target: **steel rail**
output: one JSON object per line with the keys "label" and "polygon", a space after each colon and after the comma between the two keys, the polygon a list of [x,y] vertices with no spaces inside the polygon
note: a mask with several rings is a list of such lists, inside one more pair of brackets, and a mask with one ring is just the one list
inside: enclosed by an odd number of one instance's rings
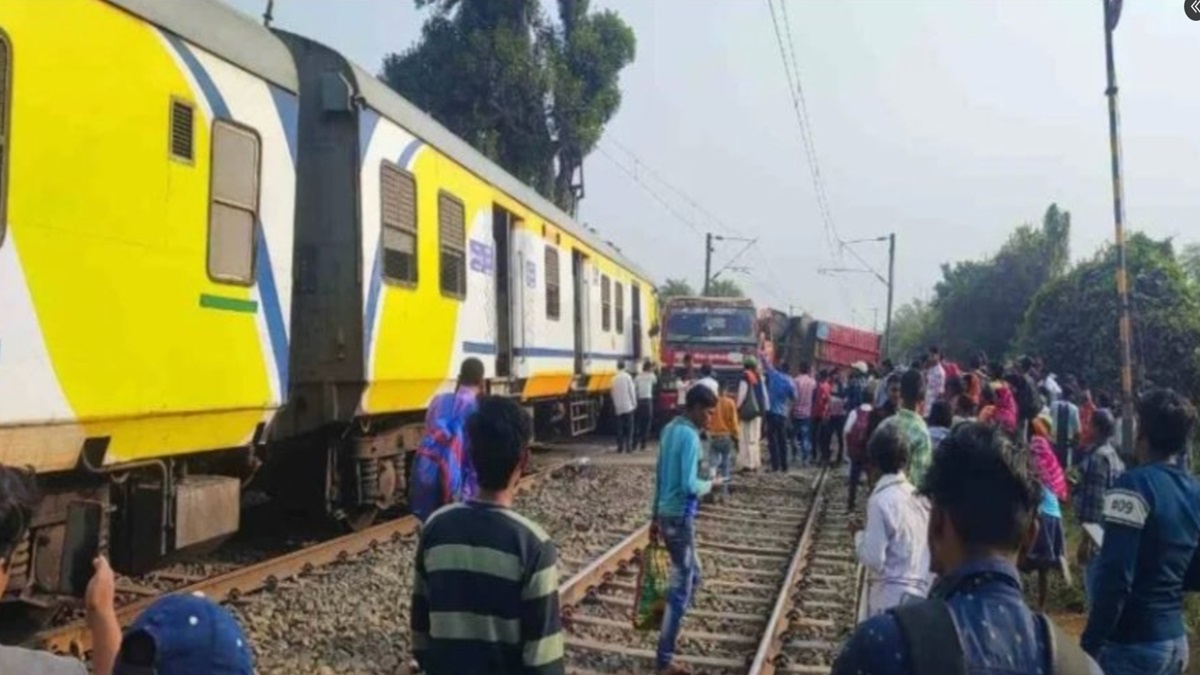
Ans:
{"label": "steel rail", "polygon": [[[226,602],[261,589],[273,589],[282,581],[305,575],[320,567],[351,558],[388,542],[411,536],[419,530],[420,522],[412,515],[388,521],[289,553],[209,578],[162,594],[200,593],[218,602]],[[82,657],[92,649],[91,635],[85,621],[80,620],[37,633],[31,641],[36,648]],[[553,462],[523,477],[517,488],[518,493],[532,488],[567,466],[575,464],[577,460],[563,460]],[[140,599],[117,609],[117,618],[124,628],[162,595]]]}
{"label": "steel rail", "polygon": [[817,521],[824,501],[824,493],[829,473],[829,467],[824,467],[819,477],[800,538],[777,597],[772,614],[768,622],[749,670],[749,675],[773,675],[776,670],[774,660],[784,647],[783,636],[786,632],[790,622],[789,613],[794,603],[794,598],[797,592],[796,585],[808,565],[807,556],[812,543]]}

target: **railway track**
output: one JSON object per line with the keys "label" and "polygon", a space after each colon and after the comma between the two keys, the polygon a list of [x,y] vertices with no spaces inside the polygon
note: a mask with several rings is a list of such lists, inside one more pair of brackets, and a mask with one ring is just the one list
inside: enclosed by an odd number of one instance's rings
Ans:
{"label": "railway track", "polygon": [[[419,521],[413,516],[405,516],[363,529],[172,589],[162,593],[201,593],[219,602],[236,601],[243,596],[261,590],[270,590],[288,580],[312,573],[320,568],[334,563],[347,561],[360,554],[389,542],[413,536],[419,528]],[[57,653],[84,657],[92,648],[90,633],[82,619],[38,632],[31,641],[34,646]],[[524,476],[517,489],[519,493],[534,488],[567,466],[574,464],[575,460],[555,460]],[[119,606],[117,612],[119,620],[124,627],[160,597],[147,593],[136,601]]]}
{"label": "railway track", "polygon": [[[704,579],[684,622],[676,658],[697,675],[796,673],[828,673],[836,648],[855,623],[861,592],[861,574],[855,561],[847,529],[846,480],[824,469],[817,476],[748,476],[735,478],[732,495],[722,504],[703,505],[697,518],[697,547]],[[658,633],[633,630],[630,620],[640,553],[649,540],[648,524],[630,534],[590,564],[580,569],[559,588],[567,636],[567,671],[575,675],[652,672]]]}

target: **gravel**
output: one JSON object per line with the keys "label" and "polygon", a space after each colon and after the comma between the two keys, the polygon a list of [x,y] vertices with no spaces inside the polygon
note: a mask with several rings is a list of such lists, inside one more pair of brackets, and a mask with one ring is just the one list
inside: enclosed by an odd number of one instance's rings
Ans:
{"label": "gravel", "polygon": [[[384,545],[349,562],[324,569],[271,591],[252,595],[233,607],[256,651],[258,672],[262,675],[392,675],[404,671],[410,651],[408,622],[415,537]],[[517,498],[516,510],[543,526],[559,546],[560,571],[564,579],[575,569],[572,560],[587,562],[645,522],[653,478],[652,467],[590,465],[570,467]]]}
{"label": "gravel", "polygon": [[[755,652],[801,532],[812,490],[813,474],[743,474],[736,476],[730,496],[721,503],[703,506],[697,524],[697,542],[703,580],[685,622],[677,653],[688,658],[699,658],[711,661],[687,663],[694,673],[742,673]],[[598,597],[575,608],[568,636],[568,663],[591,671],[617,673],[647,672],[653,668],[649,659],[657,644],[658,631],[634,631],[629,622],[637,576],[634,570],[601,589]],[[637,655],[588,648],[585,643],[603,643],[641,651]],[[743,619],[705,613],[746,615]],[[721,665],[711,659],[723,659],[728,665]]]}

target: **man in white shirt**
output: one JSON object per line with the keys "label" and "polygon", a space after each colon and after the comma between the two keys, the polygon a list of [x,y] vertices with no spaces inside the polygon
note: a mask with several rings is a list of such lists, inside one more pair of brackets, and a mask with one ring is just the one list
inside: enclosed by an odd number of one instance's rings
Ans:
{"label": "man in white shirt", "polygon": [[[895,428],[884,424],[871,436],[867,450],[870,477],[875,485],[868,502],[866,529],[855,533],[857,559],[869,570],[867,619],[911,600],[925,598],[930,586],[930,559],[928,540],[929,505],[908,479],[905,472],[908,460],[909,440]],[[858,523],[852,523],[853,530],[861,529]]]}
{"label": "man in white shirt", "polygon": [[929,417],[932,411],[932,405],[943,397],[945,389],[946,373],[942,361],[940,350],[937,346],[932,346],[929,351],[926,370],[926,397],[922,417]]}
{"label": "man in white shirt", "polygon": [[617,453],[631,452],[633,448],[633,431],[634,413],[637,408],[637,397],[635,384],[633,378],[627,370],[625,362],[622,360],[617,362],[617,373],[613,380],[611,393],[616,419],[617,445]]}
{"label": "man in white shirt", "polygon": [[706,363],[702,365],[700,370],[701,378],[695,382],[693,386],[705,386],[711,390],[715,395],[720,396],[720,391],[719,384],[713,374],[713,370],[711,364]]}
{"label": "man in white shirt", "polygon": [[636,424],[634,443],[634,449],[645,449],[653,423],[653,402],[654,388],[657,384],[658,378],[654,371],[654,363],[648,359],[643,364],[642,371],[635,379],[635,387],[637,399]]}

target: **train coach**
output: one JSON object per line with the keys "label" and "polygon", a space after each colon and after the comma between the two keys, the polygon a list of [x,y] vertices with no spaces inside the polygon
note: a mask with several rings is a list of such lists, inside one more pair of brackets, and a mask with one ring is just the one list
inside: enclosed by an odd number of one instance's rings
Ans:
{"label": "train coach", "polygon": [[145,571],[173,554],[216,543],[239,529],[241,496],[248,487],[361,527],[404,499],[403,458],[415,445],[428,401],[451,386],[461,359],[474,355],[486,364],[489,391],[516,397],[534,411],[540,426],[579,434],[594,428],[619,359],[653,357],[653,281],[620,253],[335,51],[296,34],[269,31],[216,0],[5,0],[0,5],[0,463],[32,467],[44,494],[30,536],[14,557],[6,601],[46,609],[60,568],[67,508],[79,499],[104,503],[105,546],[122,572]]}

